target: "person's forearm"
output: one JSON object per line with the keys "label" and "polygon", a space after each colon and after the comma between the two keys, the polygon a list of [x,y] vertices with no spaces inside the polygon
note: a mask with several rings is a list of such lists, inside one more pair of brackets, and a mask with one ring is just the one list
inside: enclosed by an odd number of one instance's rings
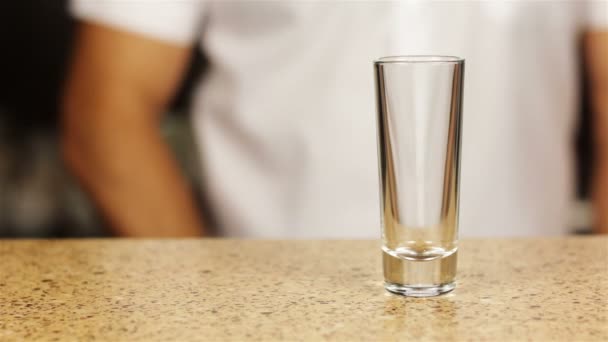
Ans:
{"label": "person's forearm", "polygon": [[594,166],[592,190],[594,213],[594,232],[599,233],[608,233],[608,32],[592,32],[585,35],[585,45],[586,67],[588,73],[590,94],[593,115]]}
{"label": "person's forearm", "polygon": [[[89,192],[111,225],[115,233],[122,236],[140,237],[195,236],[205,233],[189,188],[160,133],[158,126],[151,123],[143,123],[131,118],[147,117],[136,111],[151,110],[140,105],[135,101],[126,100],[114,105],[97,104],[89,106],[85,103],[77,104],[68,108],[67,122],[64,126],[63,152],[67,164]],[[69,117],[84,115],[92,120],[77,120],[77,124],[71,124]],[[125,118],[118,122],[109,122],[104,112],[113,111],[113,118]],[[98,113],[86,113],[87,108],[95,108]]]}

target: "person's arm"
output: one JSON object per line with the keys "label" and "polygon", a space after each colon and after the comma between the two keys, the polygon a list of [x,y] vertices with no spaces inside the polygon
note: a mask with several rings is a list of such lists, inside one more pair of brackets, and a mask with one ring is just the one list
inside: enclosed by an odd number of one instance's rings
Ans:
{"label": "person's arm", "polygon": [[62,138],[62,153],[68,166],[91,195],[117,235],[136,237],[162,237],[197,236],[205,233],[190,190],[160,132],[160,122],[162,113],[177,87],[189,60],[191,49],[94,24],[81,23],[79,27],[78,36],[63,101]]}
{"label": "person's arm", "polygon": [[594,213],[594,232],[608,234],[608,31],[597,31],[587,33],[584,40],[586,69],[588,72],[588,77],[590,84],[590,89],[593,118],[594,150],[595,150],[593,183],[592,190]]}

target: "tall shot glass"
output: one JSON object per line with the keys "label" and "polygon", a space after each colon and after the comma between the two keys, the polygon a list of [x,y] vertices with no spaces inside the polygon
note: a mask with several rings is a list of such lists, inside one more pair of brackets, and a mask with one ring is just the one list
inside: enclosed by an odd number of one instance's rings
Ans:
{"label": "tall shot glass", "polygon": [[383,265],[386,290],[408,296],[421,297],[434,296],[454,290],[457,259],[457,250],[460,157],[464,62],[462,58],[446,56],[397,56],[380,58],[374,62],[377,103],[378,140],[383,250]]}

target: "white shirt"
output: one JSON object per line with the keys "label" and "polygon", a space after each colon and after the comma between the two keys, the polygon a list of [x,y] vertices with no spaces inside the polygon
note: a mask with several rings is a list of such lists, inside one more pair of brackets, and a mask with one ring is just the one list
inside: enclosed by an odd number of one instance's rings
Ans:
{"label": "white shirt", "polygon": [[375,113],[372,60],[385,55],[422,54],[457,55],[466,59],[460,227],[461,236],[497,236],[552,235],[564,233],[573,192],[573,136],[578,106],[578,40],[580,31],[591,23],[604,27],[608,22],[605,2],[567,1],[489,1],[443,2],[421,1],[385,2],[207,2],[192,0],[74,0],[72,8],[77,17],[182,45],[199,40],[210,62],[210,70],[197,88],[193,119],[203,160],[204,185],[225,235],[244,237],[349,238],[378,237],[380,233]]}

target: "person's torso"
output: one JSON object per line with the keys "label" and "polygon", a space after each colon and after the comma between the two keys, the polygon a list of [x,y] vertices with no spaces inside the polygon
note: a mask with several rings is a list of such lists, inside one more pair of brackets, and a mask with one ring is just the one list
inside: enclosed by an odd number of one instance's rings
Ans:
{"label": "person's torso", "polygon": [[212,3],[208,9],[203,45],[211,66],[198,91],[195,121],[204,162],[205,186],[224,231],[227,235],[273,237],[379,237],[379,211],[375,113],[372,60],[384,55],[421,54],[457,55],[466,59],[460,229],[463,235],[518,235],[562,233],[571,189],[571,166],[570,146],[576,102],[576,36],[579,20],[576,3],[551,4],[538,2],[441,2],[414,1],[397,3],[375,2],[324,2]]}

